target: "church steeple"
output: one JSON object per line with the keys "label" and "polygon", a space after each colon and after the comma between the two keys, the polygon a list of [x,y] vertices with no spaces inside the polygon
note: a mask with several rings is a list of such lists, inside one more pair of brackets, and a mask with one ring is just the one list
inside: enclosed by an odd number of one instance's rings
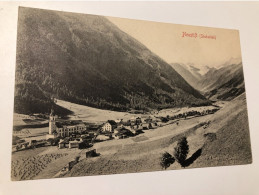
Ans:
{"label": "church steeple", "polygon": [[52,107],[51,110],[50,116],[54,116],[54,109]]}
{"label": "church steeple", "polygon": [[51,112],[49,118],[49,134],[53,134],[53,133],[56,129],[55,118],[56,120],[56,118],[54,114],[54,110],[52,107]]}

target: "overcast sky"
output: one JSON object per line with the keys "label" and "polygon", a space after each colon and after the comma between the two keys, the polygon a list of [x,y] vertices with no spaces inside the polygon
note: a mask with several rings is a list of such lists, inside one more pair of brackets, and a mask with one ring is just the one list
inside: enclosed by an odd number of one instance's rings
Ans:
{"label": "overcast sky", "polygon": [[[198,68],[202,68],[203,66],[216,67],[221,66],[228,61],[241,61],[241,52],[240,47],[239,32],[236,30],[213,28],[184,25],[164,23],[153,22],[137,20],[108,17],[107,18],[125,32],[138,40],[163,59],[169,63],[192,63]],[[198,37],[197,38],[187,37],[182,37],[183,32],[190,33],[197,33]],[[212,39],[199,38],[199,34],[203,34],[216,36],[216,40]]]}

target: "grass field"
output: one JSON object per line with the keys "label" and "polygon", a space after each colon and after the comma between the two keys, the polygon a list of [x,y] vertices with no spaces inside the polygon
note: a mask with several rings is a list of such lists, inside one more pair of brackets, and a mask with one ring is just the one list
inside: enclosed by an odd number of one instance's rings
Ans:
{"label": "grass field", "polygon": [[[39,179],[57,177],[82,176],[90,175],[127,173],[151,171],[157,171],[162,170],[160,163],[161,156],[166,151],[172,155],[178,139],[184,136],[187,137],[189,148],[187,159],[191,160],[187,168],[243,164],[251,163],[252,159],[250,147],[250,143],[245,96],[243,95],[229,102],[220,102],[221,109],[216,113],[199,117],[188,118],[178,120],[179,124],[173,123],[167,123],[165,126],[150,130],[144,130],[145,133],[129,138],[95,143],[93,147],[101,155],[94,158],[86,158],[85,153],[87,149],[83,150],[75,149],[59,149],[56,147],[46,147],[14,152],[12,156],[12,180]],[[122,117],[132,117],[133,115],[126,113],[114,112],[104,110],[104,114],[98,109],[63,102],[61,103],[70,106],[75,114],[71,118],[79,116],[85,117],[93,121],[99,120],[114,119]],[[81,157],[79,161],[66,175],[55,176],[64,166],[78,155]],[[46,129],[32,129],[28,130],[23,130],[27,140],[33,135],[40,138],[46,131]],[[164,111],[160,111],[157,115],[164,115],[183,112],[178,109],[168,109]],[[182,167],[175,161],[167,170],[181,169]],[[198,107],[200,108],[187,108],[201,111],[208,108]],[[204,135],[214,135],[214,139],[209,139]],[[86,112],[86,115],[80,115]]]}
{"label": "grass field", "polygon": [[79,156],[85,152],[85,150],[73,149],[59,149],[55,146],[51,146],[47,147],[44,147],[32,149],[24,150],[23,151],[13,152],[12,156],[11,171],[11,177],[13,181],[22,180],[36,179],[40,179],[51,178],[55,176],[57,172],[59,172],[66,164],[72,160],[77,156]]}
{"label": "grass field", "polygon": [[30,125],[37,124],[35,125],[39,124],[43,124],[47,122],[48,122],[48,120],[39,118],[36,118],[28,115],[22,114],[20,114],[14,113],[13,118],[13,125],[15,126]]}
{"label": "grass field", "polygon": [[125,112],[121,112],[106,110],[99,109],[81,105],[61,100],[57,100],[57,105],[61,106],[70,110],[74,113],[73,115],[69,115],[69,118],[75,120],[82,120],[88,122],[104,122],[108,120],[125,119],[129,119],[134,116],[140,116],[137,114],[133,114],[135,115]]}
{"label": "grass field", "polygon": [[26,128],[19,131],[13,131],[13,135],[20,137],[20,138],[26,140],[24,141],[36,140],[45,139],[46,137],[47,132],[48,134],[49,129],[48,127],[45,127],[41,128]]}
{"label": "grass field", "polygon": [[151,112],[153,113],[139,114],[133,114],[126,112],[121,112],[106,110],[99,109],[86,106],[73,103],[61,100],[57,100],[57,104],[72,111],[75,114],[69,116],[70,119],[81,120],[88,122],[104,122],[108,120],[113,120],[122,119],[125,121],[130,119],[133,117],[137,117],[146,118],[150,116],[151,117],[159,117],[161,116],[165,117],[168,115],[175,115],[186,112],[191,111],[198,111],[202,112],[204,110],[210,110],[215,108],[215,106],[192,107],[175,108],[165,109],[158,112],[156,111]]}
{"label": "grass field", "polygon": [[[252,163],[252,157],[249,131],[248,118],[246,106],[245,97],[241,96],[235,100],[231,103],[239,102],[239,104],[235,106],[235,112],[231,112],[230,113],[231,109],[229,109],[228,116],[228,120],[224,120],[224,125],[218,127],[217,136],[217,140],[216,140],[209,144],[206,144],[203,149],[203,152],[200,158],[191,165],[190,168],[196,167],[211,166],[233,165],[240,164],[247,164]],[[221,122],[216,120],[215,124]],[[222,118],[219,119],[222,121]]]}
{"label": "grass field", "polygon": [[[101,155],[101,156],[91,159],[83,159],[64,177],[75,176],[95,175],[104,174],[131,173],[135,172],[156,171],[162,170],[160,163],[161,154],[166,151],[172,154],[178,138],[186,136],[190,150],[187,158],[190,159],[199,152],[198,156],[194,160],[187,168],[227,165],[234,165],[251,163],[251,157],[249,133],[245,97],[241,96],[231,102],[225,103],[223,108],[214,114],[180,121],[179,126],[172,124],[150,131],[146,131],[145,133],[133,138],[121,140],[116,140],[99,143],[94,146]],[[203,135],[207,133],[216,134],[216,140],[210,141]],[[176,162],[167,169],[170,170],[183,168]],[[206,121],[212,121],[205,129],[203,125]]]}

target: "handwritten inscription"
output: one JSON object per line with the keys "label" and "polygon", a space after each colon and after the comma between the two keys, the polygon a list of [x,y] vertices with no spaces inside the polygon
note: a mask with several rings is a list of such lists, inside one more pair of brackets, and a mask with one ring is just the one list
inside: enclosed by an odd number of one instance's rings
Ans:
{"label": "handwritten inscription", "polygon": [[182,36],[183,38],[186,37],[193,38],[197,39],[195,38],[204,39],[212,39],[216,40],[216,35],[210,35],[204,34],[192,33],[182,32]]}

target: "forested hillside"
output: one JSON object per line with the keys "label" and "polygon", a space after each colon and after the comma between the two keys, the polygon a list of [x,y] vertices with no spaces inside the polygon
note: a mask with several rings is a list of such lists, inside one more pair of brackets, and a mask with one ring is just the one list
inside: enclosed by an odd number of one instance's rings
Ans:
{"label": "forested hillside", "polygon": [[160,108],[193,105],[203,105],[211,103],[191,86],[168,64],[149,50],[142,44],[122,31],[106,18],[99,16],[42,10],[29,8],[19,8],[16,73],[15,112],[27,113],[28,112],[45,112],[53,102],[50,98],[58,98],[77,103],[99,108],[124,111],[131,109],[139,109]]}

